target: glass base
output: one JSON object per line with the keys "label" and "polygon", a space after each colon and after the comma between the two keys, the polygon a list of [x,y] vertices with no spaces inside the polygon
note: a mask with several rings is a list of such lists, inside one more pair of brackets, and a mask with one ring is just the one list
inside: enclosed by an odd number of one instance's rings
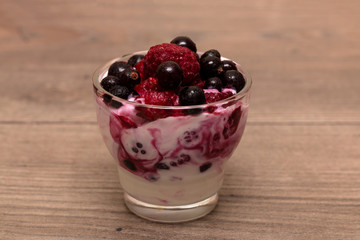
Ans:
{"label": "glass base", "polygon": [[124,197],[125,203],[129,210],[141,217],[153,221],[167,223],[172,223],[183,222],[197,219],[202,217],[206,215],[212,211],[215,207],[218,201],[218,195],[217,193],[206,199],[192,204],[176,206],[165,206],[150,204],[136,199],[125,192]]}

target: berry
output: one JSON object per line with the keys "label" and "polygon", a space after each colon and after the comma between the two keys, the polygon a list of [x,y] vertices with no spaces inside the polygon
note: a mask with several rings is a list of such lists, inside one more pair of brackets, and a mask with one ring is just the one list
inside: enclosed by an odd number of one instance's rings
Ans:
{"label": "berry", "polygon": [[223,71],[221,66],[221,62],[219,58],[214,56],[207,56],[200,61],[200,74],[201,78],[206,79],[220,75]]}
{"label": "berry", "polygon": [[[179,138],[179,143],[185,148],[193,148],[198,146],[198,145],[202,143],[202,137],[196,131],[192,130],[193,131],[185,131]],[[183,156],[179,159],[182,159],[182,161],[189,160],[190,156],[187,155],[188,157]]]}
{"label": "berry", "polygon": [[132,89],[136,85],[140,83],[141,82],[141,78],[138,71],[135,70],[131,68],[127,68],[129,69],[125,69],[123,73],[121,74],[119,80],[120,78],[120,84],[124,86],[126,86]]}
{"label": "berry", "polygon": [[132,171],[136,171],[137,169],[134,163],[132,162],[130,161],[132,160],[124,160],[123,162],[124,164],[128,169]]}
{"label": "berry", "polygon": [[201,88],[194,86],[188,86],[190,87],[185,87],[180,93],[179,97],[180,103],[180,105],[185,106],[196,105],[205,104],[206,102],[206,100],[204,92]]}
{"label": "berry", "polygon": [[242,115],[241,106],[239,106],[239,107],[235,109],[229,117],[225,125],[222,133],[225,139],[227,139],[235,133],[237,129]]}
{"label": "berry", "polygon": [[228,60],[223,60],[221,63],[222,68],[224,72],[228,71],[229,70],[237,70],[236,64],[232,61]]}
{"label": "berry", "polygon": [[162,63],[158,66],[156,74],[160,85],[163,89],[170,90],[174,90],[178,88],[183,79],[183,72],[179,65],[175,62],[171,61],[167,61]]}
{"label": "berry", "polygon": [[223,77],[223,82],[225,87],[234,88],[238,93],[245,85],[245,80],[243,76],[239,71],[235,70],[230,70],[226,71]]}
{"label": "berry", "polygon": [[204,172],[209,169],[212,165],[212,163],[206,163],[202,165],[199,167],[200,172]]}
{"label": "berry", "polygon": [[163,43],[164,44],[157,45],[150,48],[144,59],[144,72],[146,78],[151,77],[156,77],[156,71],[159,65],[163,62],[169,61],[173,61],[177,63],[182,69],[184,74],[183,85],[187,85],[191,83],[198,75],[200,68],[200,66],[196,58],[196,54],[187,48],[182,47],[175,44]]}
{"label": "berry", "polygon": [[227,92],[217,92],[216,90],[212,92],[205,92],[206,102],[206,103],[210,103],[219,101],[227,98],[233,95],[233,93],[231,91]]}
{"label": "berry", "polygon": [[220,53],[218,53],[220,52],[214,49],[210,49],[212,50],[209,50],[202,54],[202,55],[200,59],[200,61],[208,56],[212,56],[216,57],[220,59],[221,57]]}
{"label": "berry", "polygon": [[156,168],[161,169],[168,170],[171,168],[165,163],[157,163],[156,166]]}
{"label": "berry", "polygon": [[179,45],[180,46],[185,47],[196,53],[197,51],[196,45],[189,37],[185,36],[179,36],[175,38],[170,42],[173,44]]}
{"label": "berry", "polygon": [[220,92],[221,92],[222,86],[222,82],[220,78],[216,77],[212,77],[208,79],[205,82],[204,88],[207,89],[216,89]]}
{"label": "berry", "polygon": [[132,67],[127,63],[122,61],[118,61],[116,62],[115,62],[110,66],[108,71],[108,75],[115,76],[119,78],[120,78],[121,74],[127,69]]}
{"label": "berry", "polygon": [[127,63],[131,66],[133,67],[144,58],[144,55],[138,54],[136,55],[134,55],[129,58]]}
{"label": "berry", "polygon": [[115,96],[123,99],[127,99],[130,94],[130,90],[127,87],[119,85],[115,85],[117,86],[112,87],[109,92]]}
{"label": "berry", "polygon": [[135,64],[134,68],[139,72],[141,79],[145,79],[144,72],[144,64],[143,66],[144,60],[141,60],[141,61]]}
{"label": "berry", "polygon": [[178,105],[178,96],[172,91],[161,91],[155,92],[157,91],[149,91],[151,92],[147,92],[143,95],[146,104],[156,105],[169,106],[173,106]]}
{"label": "berry", "polygon": [[101,82],[101,86],[107,91],[109,92],[109,90],[113,87],[117,85],[120,85],[120,81],[118,77],[112,76],[108,76],[104,78],[103,78]]}
{"label": "berry", "polygon": [[161,86],[159,84],[158,79],[151,77],[143,81],[139,84],[134,87],[134,89],[138,94],[142,95],[146,93],[146,92],[153,91],[159,91],[161,90]]}

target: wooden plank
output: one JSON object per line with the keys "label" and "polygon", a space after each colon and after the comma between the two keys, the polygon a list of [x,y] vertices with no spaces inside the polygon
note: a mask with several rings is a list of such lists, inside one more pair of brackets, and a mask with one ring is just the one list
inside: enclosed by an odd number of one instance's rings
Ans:
{"label": "wooden plank", "polygon": [[[356,239],[360,233],[359,225],[360,221],[358,209],[360,205],[360,165],[359,160],[360,126],[284,126],[248,125],[244,137],[229,163],[218,207],[209,216],[194,222],[172,225],[152,223],[141,219],[128,212],[125,208],[114,162],[105,148],[95,124],[25,124],[21,125],[2,125],[0,148],[2,155],[0,169],[0,239],[160,239],[209,239]],[[122,231],[115,230],[122,227]]]}

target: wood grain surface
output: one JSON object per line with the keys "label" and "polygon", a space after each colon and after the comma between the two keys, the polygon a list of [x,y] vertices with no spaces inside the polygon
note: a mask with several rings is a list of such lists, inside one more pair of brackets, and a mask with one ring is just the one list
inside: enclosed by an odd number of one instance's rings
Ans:
{"label": "wood grain surface", "polygon": [[[360,2],[356,0],[287,1],[283,0],[235,1],[162,1],[158,0],[90,1],[0,0],[0,240],[76,239],[170,240],[307,239],[360,239],[360,27]],[[169,41],[177,35],[189,35],[196,43],[201,52],[215,47],[225,56],[236,60],[250,72],[254,81],[248,123],[242,141],[228,164],[218,206],[211,214],[199,220],[180,224],[160,224],[143,220],[128,212],[125,206],[115,164],[102,141],[96,122],[95,107],[92,97],[91,76],[98,66],[111,59],[133,51],[146,49],[155,44]]]}

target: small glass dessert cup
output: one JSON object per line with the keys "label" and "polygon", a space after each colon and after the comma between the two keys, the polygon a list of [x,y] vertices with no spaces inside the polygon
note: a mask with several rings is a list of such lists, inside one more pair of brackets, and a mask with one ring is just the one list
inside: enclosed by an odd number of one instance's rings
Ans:
{"label": "small glass dessert cup", "polygon": [[239,71],[243,73],[246,83],[242,90],[229,98],[214,103],[192,106],[160,106],[143,104],[119,98],[111,95],[102,88],[100,82],[106,76],[109,66],[116,61],[126,61],[134,54],[146,54],[146,50],[112,60],[96,71],[93,77],[94,94],[97,108],[97,120],[104,141],[109,151],[117,163],[120,181],[124,191],[124,197],[126,205],[130,211],[143,218],[159,222],[182,222],[196,219],[206,215],[214,209],[218,201],[218,192],[222,184],[224,175],[224,165],[230,157],[241,139],[245,126],[248,112],[251,83],[250,77],[237,65]]}

